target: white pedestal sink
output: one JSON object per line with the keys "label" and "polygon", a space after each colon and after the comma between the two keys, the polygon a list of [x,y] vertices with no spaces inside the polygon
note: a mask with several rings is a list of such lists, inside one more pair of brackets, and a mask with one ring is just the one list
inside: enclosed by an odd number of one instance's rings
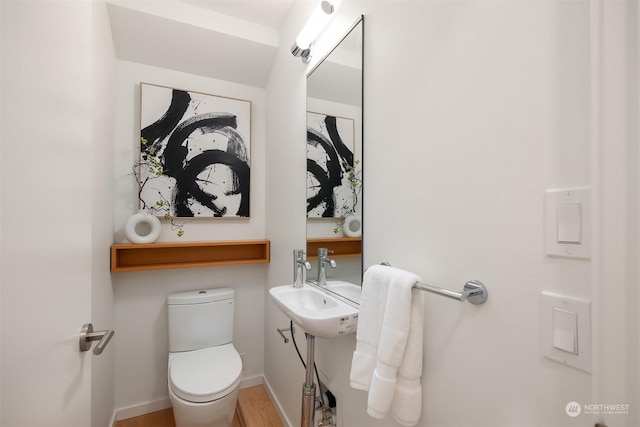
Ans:
{"label": "white pedestal sink", "polygon": [[325,338],[331,338],[356,332],[359,308],[342,301],[329,293],[306,283],[300,289],[290,285],[285,285],[271,288],[269,292],[276,305],[292,320],[308,333],[314,336]]}

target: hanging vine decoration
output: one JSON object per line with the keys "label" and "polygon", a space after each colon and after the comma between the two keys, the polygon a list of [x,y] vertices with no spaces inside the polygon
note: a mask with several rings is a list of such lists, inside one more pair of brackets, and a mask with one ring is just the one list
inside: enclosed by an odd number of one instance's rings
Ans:
{"label": "hanging vine decoration", "polygon": [[[145,187],[151,183],[151,181],[162,176],[164,168],[153,147],[149,147],[146,151],[147,155],[142,159],[135,163],[132,168],[132,174],[136,179],[138,186],[138,197],[141,209],[149,213],[157,216],[161,216],[170,223],[172,230],[177,230],[176,235],[181,238],[184,234],[184,223],[178,223],[170,212],[172,211],[171,202],[158,190],[158,198],[153,205],[149,205],[142,197],[142,193]],[[141,178],[141,172],[142,168],[146,168],[149,172],[142,182]],[[147,147],[148,141],[142,136],[140,140],[141,147]]]}
{"label": "hanging vine decoration", "polygon": [[337,234],[343,225],[347,217],[356,213],[356,209],[362,189],[362,170],[357,168],[361,160],[354,160],[354,166],[347,168],[347,180],[352,194],[351,205],[345,203],[342,207],[344,214],[340,221],[336,223],[336,226],[333,231]]}

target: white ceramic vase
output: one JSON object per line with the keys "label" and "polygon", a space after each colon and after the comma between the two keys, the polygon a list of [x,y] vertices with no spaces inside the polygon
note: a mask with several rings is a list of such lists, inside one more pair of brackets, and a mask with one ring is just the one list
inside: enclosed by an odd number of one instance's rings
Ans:
{"label": "white ceramic vase", "polygon": [[158,238],[161,231],[161,224],[158,218],[143,211],[140,211],[129,218],[125,225],[125,236],[130,242],[135,244],[154,243]]}
{"label": "white ceramic vase", "polygon": [[360,217],[356,215],[352,215],[345,218],[343,226],[343,232],[345,236],[350,237],[360,237],[362,233],[362,221]]}

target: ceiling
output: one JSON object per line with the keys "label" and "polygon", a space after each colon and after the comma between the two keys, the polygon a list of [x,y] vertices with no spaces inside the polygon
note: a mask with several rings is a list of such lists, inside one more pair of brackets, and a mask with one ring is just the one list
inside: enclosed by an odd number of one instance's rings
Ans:
{"label": "ceiling", "polygon": [[156,1],[122,0],[106,0],[116,54],[118,59],[264,88],[267,82],[279,44],[278,30],[295,0],[160,0]]}
{"label": "ceiling", "polygon": [[294,0],[181,0],[181,1],[226,15],[232,16],[241,19],[276,29],[280,28],[283,21],[289,11]]}

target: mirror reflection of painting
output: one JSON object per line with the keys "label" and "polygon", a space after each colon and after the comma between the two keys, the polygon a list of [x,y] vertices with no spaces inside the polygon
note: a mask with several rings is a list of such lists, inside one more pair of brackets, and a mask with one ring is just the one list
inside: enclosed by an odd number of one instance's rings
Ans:
{"label": "mirror reflection of painting", "polygon": [[[364,21],[362,15],[337,43],[307,74],[307,102],[306,106],[307,126],[306,146],[307,154],[304,160],[307,165],[305,176],[307,213],[307,256],[312,266],[312,276],[318,277],[320,266],[317,260],[321,248],[328,249],[336,267],[325,269],[325,276],[328,283],[334,281],[351,284],[356,288],[362,283],[363,177],[364,168],[363,153],[363,47]],[[330,291],[357,304],[350,287],[332,286]]]}
{"label": "mirror reflection of painting", "polygon": [[353,211],[357,199],[352,188],[352,178],[354,171],[354,120],[319,113],[307,112],[307,217],[312,218],[329,218],[342,217]]}
{"label": "mirror reflection of painting", "polygon": [[250,169],[250,126],[251,102],[146,84],[141,84],[141,109],[140,180],[140,190],[139,197],[142,210],[158,204],[169,208],[172,216],[179,217],[249,217]]}

